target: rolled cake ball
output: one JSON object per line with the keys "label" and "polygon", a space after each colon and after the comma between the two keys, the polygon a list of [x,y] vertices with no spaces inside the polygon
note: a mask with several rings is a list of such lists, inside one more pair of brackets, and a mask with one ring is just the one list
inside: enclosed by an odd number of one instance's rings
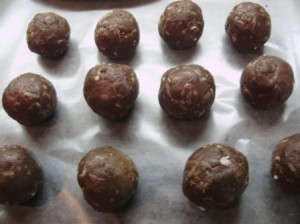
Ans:
{"label": "rolled cake ball", "polygon": [[23,125],[28,126],[34,126],[39,124],[47,120],[54,115],[56,109],[57,103],[57,98],[56,91],[54,87],[51,82],[42,76],[37,74],[31,73],[26,73],[20,75],[12,80],[9,84],[5,89],[3,93],[2,100],[3,107],[9,116]]}
{"label": "rolled cake ball", "polygon": [[78,182],[81,188],[84,197],[88,204],[98,211],[108,213],[115,212],[124,206],[125,206],[135,193],[138,185],[138,172],[134,162],[128,155],[115,148],[108,146],[93,149],[87,153],[85,155],[81,160],[78,167]]}
{"label": "rolled cake ball", "polygon": [[109,58],[114,59],[121,59],[130,57],[134,54],[139,43],[140,36],[138,23],[133,15],[129,12],[125,10],[121,9],[117,9],[107,14],[99,20],[96,26],[94,33],[94,39],[99,51],[103,54]]}
{"label": "rolled cake ball", "polygon": [[276,107],[282,104],[289,98],[293,91],[294,85],[294,76],[293,71],[290,65],[285,61],[280,58],[273,56],[261,56],[256,58],[249,63],[243,71],[240,81],[240,87],[243,97],[252,105],[256,107],[265,109],[272,108]]}
{"label": "rolled cake ball", "polygon": [[136,75],[132,69],[129,66],[120,64],[103,64],[95,66],[89,70],[85,79],[83,92],[87,103],[94,112],[100,115],[105,118],[113,120],[118,120],[126,116],[132,108],[134,104],[138,94],[139,90],[139,83]]}
{"label": "rolled cake ball", "polygon": [[276,184],[285,191],[289,193],[298,194],[300,193],[300,133],[292,135],[281,140],[276,146],[274,150],[272,155],[271,172],[273,178]]}
{"label": "rolled cake ball", "polygon": [[27,33],[27,42],[29,49],[33,52],[45,57],[53,58],[61,56],[66,52],[69,46],[70,34],[70,27],[68,21],[63,17],[55,13],[51,12],[44,13],[39,13],[35,15],[31,21],[28,26]]}
{"label": "rolled cake ball", "polygon": [[169,3],[162,14],[160,18],[158,27],[159,33],[162,39],[171,47],[175,49],[186,49],[192,47],[196,45],[202,34],[204,26],[204,22],[201,8],[197,4],[192,1],[181,0]]}
{"label": "rolled cake ball", "polygon": [[228,206],[244,192],[248,184],[249,175],[248,170],[248,163],[246,158],[242,153],[231,147],[223,144],[218,144],[209,144],[202,147],[197,150],[188,158],[184,171],[182,186],[184,195],[203,210],[210,209],[223,208]]}
{"label": "rolled cake ball", "polygon": [[260,51],[269,38],[271,33],[271,21],[270,16],[266,10],[260,5],[255,3],[249,2],[244,2],[235,6],[230,13],[226,20],[225,29],[230,40],[234,48],[238,51],[244,53],[254,53]]}
{"label": "rolled cake ball", "polygon": [[214,79],[210,72],[201,66],[193,64],[187,65],[179,65],[166,71],[162,77],[158,96],[160,105],[164,112],[165,112],[170,116],[174,118],[183,119],[198,119],[202,117],[207,114],[210,108],[214,101],[215,97],[215,86]]}
{"label": "rolled cake ball", "polygon": [[43,176],[42,171],[36,160],[31,152],[24,148],[18,145],[11,145],[9,146],[1,146],[0,149],[0,203],[3,204],[10,205],[21,204],[33,198],[38,192],[41,189],[43,181]]}

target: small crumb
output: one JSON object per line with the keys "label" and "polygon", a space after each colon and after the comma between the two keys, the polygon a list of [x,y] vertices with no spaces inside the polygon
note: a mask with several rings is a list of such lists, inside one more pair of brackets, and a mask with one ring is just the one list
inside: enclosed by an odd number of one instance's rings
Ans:
{"label": "small crumb", "polygon": [[220,163],[225,166],[230,166],[232,163],[230,159],[230,156],[225,156],[220,159]]}
{"label": "small crumb", "polygon": [[123,108],[122,107],[118,102],[117,104],[116,102],[115,107],[119,108]]}
{"label": "small crumb", "polygon": [[193,26],[189,29],[192,30],[197,30],[200,29],[196,26]]}
{"label": "small crumb", "polygon": [[220,144],[216,144],[216,146],[218,149],[222,149],[222,146]]}
{"label": "small crumb", "polygon": [[292,163],[288,163],[288,166],[291,171],[295,173],[297,172],[295,167]]}
{"label": "small crumb", "polygon": [[280,159],[280,156],[275,156],[274,160],[276,161],[280,161],[281,157]]}
{"label": "small crumb", "polygon": [[80,172],[79,176],[82,177],[86,175],[86,170],[84,168],[81,173]]}
{"label": "small crumb", "polygon": [[13,176],[16,174],[12,171],[4,171],[3,173],[2,171],[2,176]]}
{"label": "small crumb", "polygon": [[95,158],[96,159],[100,160],[104,160],[105,158],[105,157],[100,155],[96,155]]}
{"label": "small crumb", "polygon": [[199,205],[199,209],[203,211],[207,210],[206,209],[200,206]]}

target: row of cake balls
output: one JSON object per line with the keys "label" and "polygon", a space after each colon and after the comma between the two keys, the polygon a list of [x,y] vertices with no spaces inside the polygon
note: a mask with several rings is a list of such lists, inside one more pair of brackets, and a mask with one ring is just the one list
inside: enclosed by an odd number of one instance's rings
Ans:
{"label": "row of cake balls", "polygon": [[[225,28],[234,48],[241,52],[251,53],[260,51],[270,36],[271,32],[271,23],[270,16],[266,10],[261,6],[255,3],[249,2],[243,2],[234,7],[230,13],[226,21]],[[100,19],[97,24],[94,33],[94,40],[100,52],[111,59],[119,59],[131,57],[134,53],[139,43],[140,37],[140,33],[138,24],[134,16],[128,11],[121,9],[117,9],[107,14]],[[195,3],[191,1],[182,0],[175,1],[167,5],[159,20],[158,27],[159,34],[164,41],[172,48],[177,49],[186,49],[195,46],[202,35],[204,27],[204,22],[201,8]],[[63,55],[68,50],[70,35],[70,26],[68,22],[64,17],[52,12],[36,14],[28,26],[27,33],[27,43],[30,50],[45,57],[55,58]]]}
{"label": "row of cake balls", "polygon": [[[187,160],[183,171],[182,184],[182,191],[185,196],[203,210],[221,208],[227,207],[234,201],[241,196],[248,186],[249,178],[249,166],[247,158],[244,154],[228,145],[217,143],[211,143],[203,146],[193,152]],[[115,212],[127,204],[136,192],[139,180],[139,173],[134,161],[129,155],[118,149],[108,146],[93,148],[85,154],[81,159],[78,165],[77,174],[77,180],[85,199],[89,205],[99,212]],[[8,205],[21,204],[33,198],[40,190],[44,182],[43,171],[32,153],[27,149],[18,145],[7,145],[0,147],[0,203]],[[300,133],[282,139],[278,144],[273,151],[271,162],[271,175],[276,184],[288,193],[300,194],[300,159],[299,155]]]}
{"label": "row of cake balls", "polygon": [[[170,116],[177,119],[198,119],[206,115],[214,102],[216,89],[213,75],[202,66],[195,64],[182,64],[168,70],[162,75],[160,86],[158,92],[158,98],[161,108]],[[134,105],[139,92],[139,80],[133,69],[126,65],[113,63],[104,63],[92,67],[87,73],[85,78],[83,92],[86,102],[93,111],[105,118],[113,120],[119,120],[126,116]],[[289,98],[293,91],[294,85],[294,76],[293,71],[289,63],[278,57],[265,55],[253,59],[245,68],[242,73],[240,80],[240,86],[241,92],[245,99],[252,105],[256,107],[265,109],[277,107],[283,103]],[[24,125],[29,126],[38,125],[52,116],[56,110],[57,102],[57,96],[56,91],[52,83],[41,75],[30,73],[25,73],[13,79],[4,90],[2,98],[3,107],[9,116]]]}

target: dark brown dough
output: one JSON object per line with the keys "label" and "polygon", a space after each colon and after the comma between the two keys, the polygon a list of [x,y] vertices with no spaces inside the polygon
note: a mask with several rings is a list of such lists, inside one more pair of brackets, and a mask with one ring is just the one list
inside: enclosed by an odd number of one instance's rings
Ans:
{"label": "dark brown dough", "polygon": [[215,85],[213,77],[210,72],[205,69],[199,65],[191,64],[189,65],[180,65],[165,72],[161,79],[161,83],[158,96],[161,107],[166,113],[172,117],[182,119],[196,119],[200,118],[206,114],[209,110],[214,101],[215,97]]}
{"label": "dark brown dough", "polygon": [[35,74],[31,73],[26,73],[17,77],[11,81],[4,91],[3,95],[2,100],[3,107],[9,116],[25,126],[34,126],[39,124],[53,116],[56,109],[57,103],[57,99],[56,92],[52,83],[45,78],[40,75]]}
{"label": "dark brown dough", "polygon": [[289,98],[292,93],[294,85],[294,78],[293,71],[290,65],[285,61],[277,57],[273,56],[260,56],[249,63],[244,70],[241,77],[240,82],[240,86],[242,94],[247,101],[254,106],[260,108],[272,108],[282,104]]}
{"label": "dark brown dough", "polygon": [[100,52],[106,56],[112,59],[121,59],[130,57],[134,54],[139,42],[140,37],[138,24],[136,20],[132,14],[126,10],[118,9],[111,12],[102,17],[97,24],[94,34],[95,42]]}
{"label": "dark brown dough", "polygon": [[85,200],[95,209],[101,212],[115,212],[124,206],[132,197],[136,192],[138,181],[138,173],[134,161],[126,154],[112,147],[108,146],[104,147],[96,148],[88,152],[81,160],[78,167],[78,182],[82,190]]}
{"label": "dark brown dough", "polygon": [[271,32],[271,21],[270,16],[266,10],[261,6],[255,3],[249,2],[243,2],[234,7],[230,13],[228,17],[225,25],[225,29],[227,33],[234,48],[240,52],[245,53],[253,53],[257,52],[261,50],[265,43],[269,39]]}
{"label": "dark brown dough", "polygon": [[93,111],[98,114],[105,118],[114,120],[118,120],[122,118],[127,115],[133,106],[138,94],[139,90],[139,83],[137,78],[134,72],[130,67],[126,65],[116,64],[102,64],[94,67],[89,70],[85,79],[84,86],[84,96],[88,104]]}
{"label": "dark brown dough", "polygon": [[188,159],[185,166],[182,185],[185,196],[203,210],[210,209],[227,207],[232,202],[235,200],[243,193],[247,186],[249,177],[248,170],[248,163],[246,157],[241,153],[232,147],[222,144],[208,144],[195,151]]}
{"label": "dark brown dough", "polygon": [[42,186],[43,180],[43,176],[42,171],[40,167],[31,153],[26,149],[20,146],[16,145],[9,146],[1,146],[0,149],[0,203],[3,204],[10,205],[21,204],[29,200],[35,196]]}
{"label": "dark brown dough", "polygon": [[67,51],[69,45],[70,33],[70,27],[67,20],[59,15],[51,12],[45,13],[37,13],[29,24],[27,31],[27,42],[29,49],[33,52],[45,57],[53,58],[61,56]]}
{"label": "dark brown dough", "polygon": [[168,4],[165,10],[161,16],[158,27],[161,38],[170,46],[175,49],[184,49],[189,48],[196,45],[202,34],[204,26],[204,22],[201,8],[195,3],[189,0],[180,0]]}
{"label": "dark brown dough", "polygon": [[280,141],[276,146],[272,156],[271,173],[274,180],[277,185],[287,192],[295,194],[300,194],[300,132],[291,136],[285,138]]}

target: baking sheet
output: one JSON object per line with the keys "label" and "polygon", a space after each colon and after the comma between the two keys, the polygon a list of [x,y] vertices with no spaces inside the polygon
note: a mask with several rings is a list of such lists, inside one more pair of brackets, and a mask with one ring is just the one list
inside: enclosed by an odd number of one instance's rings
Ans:
{"label": "baking sheet", "polygon": [[[59,100],[57,114],[51,121],[37,127],[23,127],[9,117],[0,105],[0,144],[19,144],[33,151],[44,171],[45,183],[41,193],[33,200],[21,206],[9,207],[0,205],[0,223],[18,224],[37,223],[44,224],[59,223],[134,223],[139,224],[170,223],[174,224],[193,223],[264,223],[300,223],[300,197],[286,194],[275,186],[270,175],[270,161],[273,148],[280,139],[300,131],[299,124],[300,116],[299,91],[300,25],[300,0],[260,0],[254,1],[265,7],[270,14],[272,21],[272,34],[264,49],[264,54],[279,56],[289,62],[294,70],[296,82],[294,92],[286,104],[273,110],[257,110],[245,103],[239,92],[239,78],[242,70],[248,62],[259,55],[239,54],[233,50],[226,37],[224,29],[225,20],[233,7],[241,1],[234,0],[195,0],[202,8],[205,24],[203,35],[195,48],[183,51],[176,51],[169,49],[158,36],[157,26],[160,15],[170,1],[148,0],[83,1],[61,0],[0,0],[0,27],[1,39],[0,44],[1,92],[14,77],[25,72],[33,72],[43,75],[53,83],[57,91]],[[84,78],[88,70],[96,64],[112,61],[99,54],[93,40],[94,27],[99,19],[114,8],[124,8],[131,12],[139,23],[141,38],[137,53],[133,58],[116,62],[126,64],[132,67],[138,76],[140,84],[140,92],[132,113],[124,120],[117,122],[106,121],[91,111],[84,100],[82,91]],[[185,198],[181,189],[182,174],[186,160],[193,151],[205,144],[216,142],[231,145],[245,154],[248,158],[250,169],[250,179],[248,187],[240,199],[225,209],[202,212]],[[135,160],[140,176],[137,194],[123,210],[115,214],[102,214],[90,208],[84,200],[76,179],[78,162],[87,151],[95,147],[110,145],[127,153]],[[161,76],[166,70],[179,64],[197,63],[203,66],[213,74],[216,84],[216,99],[207,118],[196,121],[180,121],[171,119],[162,112],[157,97]],[[37,12],[53,11],[63,16],[69,21],[71,28],[71,43],[68,53],[59,60],[44,59],[29,51],[26,42],[26,31],[28,23]]]}

